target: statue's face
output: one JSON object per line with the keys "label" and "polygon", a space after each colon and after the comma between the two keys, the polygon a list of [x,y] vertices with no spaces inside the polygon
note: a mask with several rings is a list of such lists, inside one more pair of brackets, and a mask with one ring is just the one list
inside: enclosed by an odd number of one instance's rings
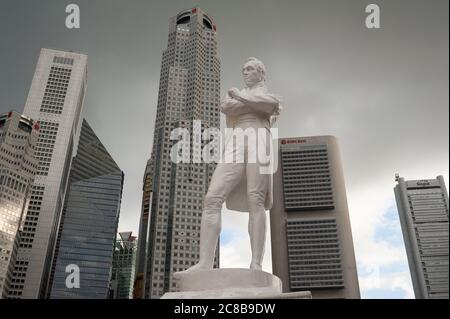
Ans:
{"label": "statue's face", "polygon": [[251,87],[262,81],[262,75],[258,70],[254,62],[250,61],[251,62],[248,62],[244,65],[242,70],[243,74],[243,78],[245,83],[248,87]]}

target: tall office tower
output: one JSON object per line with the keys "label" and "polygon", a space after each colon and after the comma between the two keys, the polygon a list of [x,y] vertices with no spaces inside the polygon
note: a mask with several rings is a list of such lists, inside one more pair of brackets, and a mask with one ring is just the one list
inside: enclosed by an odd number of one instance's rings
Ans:
{"label": "tall office tower", "polygon": [[139,235],[143,237],[138,237],[138,242],[136,256],[136,275],[134,283],[133,294],[133,299],[142,299],[144,296],[145,272],[146,268],[147,244],[149,220],[149,212],[151,200],[152,190],[152,183],[153,177],[151,171],[152,164],[149,159],[147,162],[143,180],[143,195],[142,202],[141,215],[139,229]]}
{"label": "tall office tower", "polygon": [[278,169],[274,175],[274,204],[270,212],[273,273],[282,279],[283,291],[288,292],[307,290],[312,291],[312,298],[360,298],[359,286],[353,244],[341,159],[337,139],[332,136],[316,136],[310,137],[283,138],[279,140]]}
{"label": "tall office tower", "polygon": [[115,299],[133,299],[133,284],[135,276],[136,248],[136,237],[132,236],[132,232],[120,232],[116,242],[113,261],[112,277],[111,281],[114,292],[112,297]]}
{"label": "tall office tower", "polygon": [[34,183],[31,189],[31,198],[20,243],[9,296],[13,298],[37,298],[44,297],[47,286],[55,239],[67,184],[71,161],[73,154],[74,136],[79,124],[79,119],[85,95],[87,59],[86,55],[70,52],[42,49],[39,58],[26,103],[24,113],[40,122],[40,128],[36,151],[39,164]]}
{"label": "tall office tower", "polygon": [[[158,298],[167,291],[176,291],[176,285],[172,278],[173,272],[186,269],[197,262],[199,258],[199,234],[202,212],[203,198],[207,191],[211,177],[216,165],[201,162],[201,141],[190,140],[192,148],[187,162],[176,164],[171,161],[171,148],[179,140],[171,140],[171,132],[178,127],[198,134],[207,127],[220,128],[219,102],[220,98],[220,63],[217,51],[216,28],[212,19],[198,7],[181,12],[171,19],[167,49],[163,52],[153,147],[148,170],[152,177],[151,184],[151,197],[144,196],[144,200],[150,200],[148,214],[143,208],[141,220],[141,231],[144,224],[145,215],[149,215],[146,246],[140,245],[138,253],[140,257],[143,249],[147,251],[144,298]],[[141,241],[146,237],[140,231],[138,236]],[[218,256],[214,262],[218,266]],[[177,133],[174,139],[180,139]]]}
{"label": "tall office tower", "polygon": [[[73,160],[70,175],[70,181],[62,215],[59,238],[55,253],[55,262],[54,273],[51,277],[52,286],[50,298],[85,298],[106,299],[109,295],[109,285],[111,277],[113,256],[118,224],[124,177],[123,173],[85,120],[83,120],[77,154]],[[76,265],[79,269],[79,288],[67,287],[66,281],[71,265]]]}
{"label": "tall office tower", "polygon": [[0,115],[0,299],[6,297],[11,283],[12,275],[20,237],[20,232],[23,231],[23,219],[25,215],[29,200],[30,188],[33,182],[37,168],[38,162],[35,156],[35,149],[39,128],[39,124],[27,117],[16,112],[13,111]]}
{"label": "tall office tower", "polygon": [[449,299],[449,205],[448,196],[443,177],[439,176],[435,179],[406,181],[397,175],[395,179],[398,183],[394,189],[403,236],[415,295],[417,299],[440,298]]}

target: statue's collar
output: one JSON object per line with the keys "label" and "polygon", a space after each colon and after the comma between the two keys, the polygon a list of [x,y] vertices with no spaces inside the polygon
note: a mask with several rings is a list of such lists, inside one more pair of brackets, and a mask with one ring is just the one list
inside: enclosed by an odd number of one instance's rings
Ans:
{"label": "statue's collar", "polygon": [[264,88],[265,86],[265,85],[264,81],[260,81],[262,82],[259,82],[253,86],[251,87],[245,87],[246,90],[254,90],[260,88]]}

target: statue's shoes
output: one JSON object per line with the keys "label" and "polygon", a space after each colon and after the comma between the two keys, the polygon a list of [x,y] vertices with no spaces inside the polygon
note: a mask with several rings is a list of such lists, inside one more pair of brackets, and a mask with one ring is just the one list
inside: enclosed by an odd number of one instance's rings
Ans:
{"label": "statue's shoes", "polygon": [[179,278],[190,273],[200,271],[205,271],[212,270],[212,268],[210,268],[197,264],[183,271],[176,272],[173,274],[174,278]]}

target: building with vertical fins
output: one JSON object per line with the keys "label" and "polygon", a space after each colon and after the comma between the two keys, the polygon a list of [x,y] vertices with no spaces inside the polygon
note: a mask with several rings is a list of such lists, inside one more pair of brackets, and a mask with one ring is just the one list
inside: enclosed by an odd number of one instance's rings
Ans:
{"label": "building with vertical fins", "polygon": [[[220,128],[219,102],[220,98],[220,63],[217,50],[217,30],[213,19],[199,8],[195,7],[181,12],[170,20],[168,46],[163,52],[152,153],[146,172],[151,176],[151,196],[145,193],[140,225],[138,256],[146,254],[143,297],[148,298],[159,298],[167,291],[176,291],[176,285],[172,277],[173,272],[183,270],[195,264],[199,258],[199,238],[203,200],[216,164],[201,163],[201,143],[192,143],[189,161],[177,164],[172,162],[170,156],[172,146],[179,141],[170,139],[172,131],[177,128],[184,128],[192,132],[199,133],[209,127]],[[143,262],[139,260],[138,267],[142,267]],[[218,265],[218,250],[215,265]],[[150,191],[145,188],[143,193]],[[148,222],[148,229],[144,227]]]}
{"label": "building with vertical fins", "polygon": [[416,299],[449,299],[449,206],[448,195],[443,177],[438,175],[436,179],[414,180],[407,180],[397,175],[395,179],[398,183],[394,189],[401,226],[415,295]]}
{"label": "building with vertical fins", "polygon": [[135,277],[136,259],[136,237],[132,236],[132,232],[120,232],[117,237],[114,254],[111,284],[112,296],[113,299],[133,299],[133,285]]}
{"label": "building with vertical fins", "polygon": [[44,298],[47,288],[55,240],[67,185],[71,161],[73,155],[74,137],[78,129],[85,94],[87,69],[87,56],[77,53],[46,49],[42,49],[39,58],[24,109],[24,114],[39,122],[40,127],[38,140],[36,146],[36,156],[39,162],[37,171],[30,193],[30,201],[25,219],[9,294],[9,298]]}
{"label": "building with vertical fins", "polygon": [[30,188],[33,182],[37,168],[38,163],[35,157],[35,150],[39,128],[39,124],[32,121],[34,120],[14,111],[0,115],[0,299],[7,297],[13,273],[18,246],[20,238],[20,234],[23,230],[23,223],[30,197]]}
{"label": "building with vertical fins", "polygon": [[[55,253],[54,269],[51,278],[51,289],[50,298],[63,299],[67,298],[98,299],[106,299],[109,295],[109,284],[111,279],[112,267],[122,194],[124,175],[89,125],[87,121],[83,120],[77,154],[73,160],[70,176],[70,182],[59,229],[60,234]],[[65,271],[70,264],[78,266],[80,276],[80,288],[68,288],[65,281],[69,273]]]}
{"label": "building with vertical fins", "polygon": [[274,202],[270,214],[273,274],[282,280],[284,292],[311,291],[313,299],[330,298],[360,298],[360,294],[348,207],[341,159],[337,139],[332,136],[315,136],[311,137],[279,138],[278,159],[279,167],[274,176]]}
{"label": "building with vertical fins", "polygon": [[147,163],[144,175],[143,184],[143,193],[141,215],[139,229],[139,235],[143,237],[138,238],[136,257],[136,274],[133,289],[133,299],[142,299],[144,295],[145,274],[147,258],[147,244],[149,221],[149,213],[152,191],[152,183],[153,177],[151,173],[151,163],[150,159]]}

